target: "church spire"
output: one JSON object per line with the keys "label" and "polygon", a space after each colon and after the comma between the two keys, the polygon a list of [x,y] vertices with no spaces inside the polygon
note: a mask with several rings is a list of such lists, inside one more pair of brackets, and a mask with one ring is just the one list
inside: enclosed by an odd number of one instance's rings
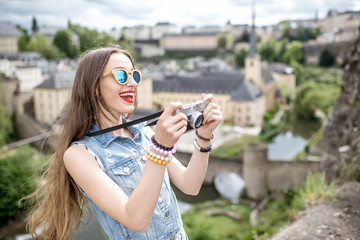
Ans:
{"label": "church spire", "polygon": [[258,57],[256,49],[256,40],[255,23],[255,0],[253,0],[252,3],[252,26],[250,38],[250,50],[248,56],[254,58],[254,57]]}

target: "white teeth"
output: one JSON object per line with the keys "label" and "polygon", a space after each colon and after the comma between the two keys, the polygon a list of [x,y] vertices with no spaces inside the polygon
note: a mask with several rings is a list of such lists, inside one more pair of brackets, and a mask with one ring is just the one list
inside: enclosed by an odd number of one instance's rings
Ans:
{"label": "white teeth", "polygon": [[121,96],[134,96],[134,93],[123,93],[121,94],[119,95]]}

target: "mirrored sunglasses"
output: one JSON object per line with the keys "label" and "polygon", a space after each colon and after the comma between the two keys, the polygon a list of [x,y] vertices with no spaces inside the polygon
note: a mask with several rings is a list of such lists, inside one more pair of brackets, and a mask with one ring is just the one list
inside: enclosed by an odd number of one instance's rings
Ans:
{"label": "mirrored sunglasses", "polygon": [[112,70],[103,74],[102,76],[105,77],[111,74],[112,74],[119,84],[124,85],[128,82],[129,76],[129,75],[132,76],[135,81],[135,82],[139,84],[141,80],[141,75],[140,71],[136,70],[128,71],[124,69],[116,69]]}

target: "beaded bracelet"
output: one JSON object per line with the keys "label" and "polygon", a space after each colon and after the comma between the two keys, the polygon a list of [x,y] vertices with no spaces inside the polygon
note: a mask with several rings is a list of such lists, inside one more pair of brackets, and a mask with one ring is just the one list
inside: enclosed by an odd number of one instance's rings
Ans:
{"label": "beaded bracelet", "polygon": [[155,146],[157,145],[151,144],[151,148],[158,152],[158,153],[166,155],[171,155],[175,153],[177,149],[176,145],[174,145],[172,149],[168,151],[166,150],[160,149],[162,148]]}
{"label": "beaded bracelet", "polygon": [[170,148],[164,146],[160,144],[156,141],[154,136],[152,136],[151,139],[151,147],[158,152],[165,155],[170,155],[175,153],[177,148],[176,145],[174,145]]}
{"label": "beaded bracelet", "polygon": [[159,160],[170,162],[172,159],[172,155],[169,155],[165,157],[166,156],[161,156],[161,155],[154,152],[150,150],[151,151],[146,152],[151,156],[158,159]]}
{"label": "beaded bracelet", "polygon": [[157,158],[152,156],[147,152],[145,155],[147,159],[151,160],[152,162],[157,163],[162,165],[166,165],[170,163],[170,161],[160,160],[162,159],[157,159]]}

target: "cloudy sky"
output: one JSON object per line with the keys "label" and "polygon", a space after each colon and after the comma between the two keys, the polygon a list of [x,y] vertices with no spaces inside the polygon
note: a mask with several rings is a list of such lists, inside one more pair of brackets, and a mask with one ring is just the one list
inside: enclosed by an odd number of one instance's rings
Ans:
{"label": "cloudy sky", "polygon": [[[26,28],[30,28],[32,19],[35,15],[39,25],[58,26],[66,27],[68,20],[77,24],[101,31],[107,31],[114,27],[120,28],[125,26],[144,25],[154,25],[158,22],[168,22],[177,24],[180,28],[186,26],[194,26],[199,27],[207,25],[223,25],[229,20],[234,24],[251,24],[251,0],[179,0],[175,1],[167,0],[54,0],[0,0],[0,21],[9,21],[15,24],[19,24]],[[335,9],[341,12],[351,10],[360,11],[360,0],[256,0],[256,25],[266,25],[275,24],[282,20],[291,19],[306,19],[313,18],[317,12],[320,19],[325,17],[329,9]]]}

